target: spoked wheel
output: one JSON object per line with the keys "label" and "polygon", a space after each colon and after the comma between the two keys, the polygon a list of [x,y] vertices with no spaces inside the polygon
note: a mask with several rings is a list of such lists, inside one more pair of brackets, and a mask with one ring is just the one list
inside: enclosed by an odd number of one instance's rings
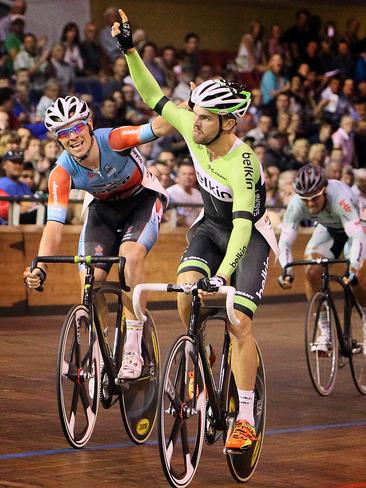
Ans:
{"label": "spoked wheel", "polygon": [[355,305],[352,310],[350,334],[350,342],[352,350],[350,357],[350,365],[353,379],[356,387],[361,394],[366,395],[366,344],[364,341],[364,337],[366,340],[366,330],[364,330],[361,311],[358,305]]}
{"label": "spoked wheel", "polygon": [[120,404],[121,414],[125,427],[126,431],[133,442],[140,444],[146,441],[152,432],[155,423],[157,412],[158,396],[160,372],[160,358],[158,338],[155,326],[151,316],[147,313],[148,318],[144,325],[142,345],[142,353],[144,364],[141,377],[136,380],[131,380],[127,382],[127,388],[123,388],[120,398]]}
{"label": "spoked wheel", "polygon": [[[339,360],[339,348],[334,313],[332,308],[322,292],[317,292],[313,296],[309,305],[305,326],[305,346],[308,369],[314,387],[319,395],[326,396],[332,392],[335,384]],[[318,339],[321,334],[321,330],[319,326],[319,318],[321,312],[326,312],[328,326],[326,330],[328,337],[328,341],[325,347],[319,348]]]}
{"label": "spoked wheel", "polygon": [[[226,453],[227,462],[231,473],[234,479],[239,482],[248,482],[255,470],[259,460],[264,437],[266,417],[266,382],[264,364],[260,350],[257,344],[257,371],[255,389],[254,412],[254,416],[257,439],[250,448],[236,453],[228,451]],[[228,433],[224,437],[224,441],[230,433],[235,424],[236,416],[239,409],[237,390],[233,374],[230,370],[225,396]]]}
{"label": "spoked wheel", "polygon": [[200,357],[196,357],[195,342],[188,336],[181,336],[173,345],[168,355],[165,365],[159,392],[158,438],[161,461],[168,482],[174,487],[185,487],[191,482],[199,463],[204,438],[206,407],[206,394],[202,363]]}
{"label": "spoked wheel", "polygon": [[97,416],[99,401],[100,381],[99,348],[96,333],[90,322],[89,310],[84,305],[76,305],[70,310],[65,319],[61,333],[58,352],[57,371],[57,395],[59,416],[65,437],[71,446],[75,448],[81,448],[85,446],[90,438],[93,431]]}

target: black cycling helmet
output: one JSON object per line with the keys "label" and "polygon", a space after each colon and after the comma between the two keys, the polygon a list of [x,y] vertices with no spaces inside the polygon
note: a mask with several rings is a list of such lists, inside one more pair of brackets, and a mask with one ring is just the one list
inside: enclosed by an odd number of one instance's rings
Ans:
{"label": "black cycling helmet", "polygon": [[301,196],[307,196],[318,192],[327,185],[327,180],[323,169],[318,166],[313,166],[308,164],[299,169],[294,181],[294,189],[297,194]]}

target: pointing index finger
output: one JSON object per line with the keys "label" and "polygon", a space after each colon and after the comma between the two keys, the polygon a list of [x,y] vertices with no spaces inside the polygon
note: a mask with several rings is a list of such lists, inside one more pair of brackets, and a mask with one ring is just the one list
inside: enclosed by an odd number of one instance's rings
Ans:
{"label": "pointing index finger", "polygon": [[124,11],[121,9],[119,9],[119,13],[121,17],[123,23],[128,22],[128,18]]}

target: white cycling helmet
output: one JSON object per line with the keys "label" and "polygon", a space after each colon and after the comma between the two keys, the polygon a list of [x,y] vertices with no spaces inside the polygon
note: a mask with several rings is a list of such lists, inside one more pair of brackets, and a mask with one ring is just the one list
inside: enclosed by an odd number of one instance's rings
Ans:
{"label": "white cycling helmet", "polygon": [[67,96],[64,98],[58,98],[46,111],[44,123],[46,128],[50,131],[55,132],[57,131],[66,125],[77,120],[86,119],[90,116],[90,110],[86,102],[74,96]]}
{"label": "white cycling helmet", "polygon": [[191,104],[196,104],[200,107],[219,115],[232,115],[237,119],[243,116],[249,107],[251,98],[251,93],[245,90],[245,87],[235,82],[230,82],[220,79],[216,79],[212,80],[207,80],[195,88],[192,92],[190,100]]}

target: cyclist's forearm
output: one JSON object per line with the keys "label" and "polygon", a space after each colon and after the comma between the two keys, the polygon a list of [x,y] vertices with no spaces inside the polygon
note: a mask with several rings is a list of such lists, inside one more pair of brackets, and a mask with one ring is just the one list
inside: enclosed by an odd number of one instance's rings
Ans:
{"label": "cyclist's forearm", "polygon": [[292,246],[287,242],[283,239],[281,240],[280,238],[279,245],[279,252],[280,250],[279,258],[279,262],[282,268],[288,263],[292,261],[293,261],[292,248]]}
{"label": "cyclist's forearm", "polygon": [[216,274],[225,277],[229,277],[233,274],[241,259],[245,255],[252,230],[252,221],[245,219],[238,219],[234,221],[234,225],[228,244],[226,254]]}
{"label": "cyclist's forearm", "polygon": [[[48,221],[45,226],[39,246],[38,253],[39,256],[51,256],[57,254],[61,243],[62,237],[63,224],[53,221]],[[46,264],[39,264],[42,268],[47,269]]]}
{"label": "cyclist's forearm", "polygon": [[136,88],[143,100],[150,108],[154,109],[156,105],[164,96],[163,92],[153,76],[152,75],[143,62],[141,58],[135,49],[129,49],[127,53],[126,58],[130,72],[130,74],[135,84]]}

